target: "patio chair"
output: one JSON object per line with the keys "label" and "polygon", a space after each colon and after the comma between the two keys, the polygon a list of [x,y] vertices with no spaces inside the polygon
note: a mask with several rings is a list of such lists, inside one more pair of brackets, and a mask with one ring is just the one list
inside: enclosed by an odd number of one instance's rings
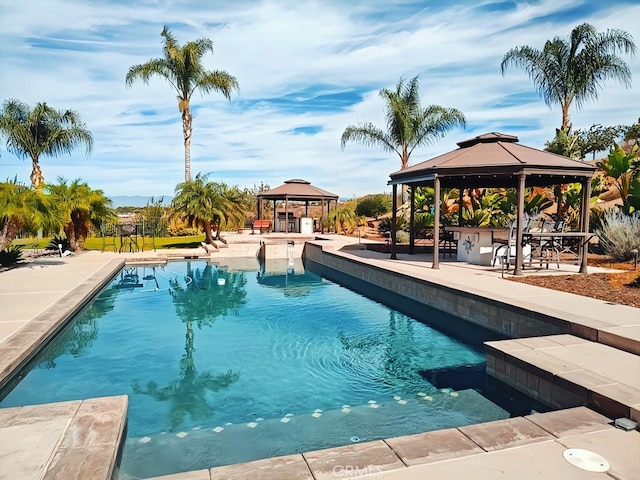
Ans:
{"label": "patio chair", "polygon": [[443,257],[444,258],[445,254],[448,253],[450,258],[452,257],[453,253],[457,252],[457,242],[454,238],[454,232],[445,230],[445,227],[441,227],[439,234],[439,243]]}
{"label": "patio chair", "polygon": [[[491,263],[494,268],[497,261],[501,263],[503,274],[506,267],[507,271],[515,259],[516,255],[517,235],[517,219],[514,219],[509,228],[508,239],[494,239],[492,246],[492,259]],[[523,241],[522,250],[523,248],[523,262],[526,257],[530,257],[532,248],[530,242],[526,241]],[[523,232],[527,231],[532,219],[526,216],[523,222]]]}
{"label": "patio chair", "polygon": [[[563,250],[562,237],[555,237],[551,235],[537,238],[531,237],[532,249],[532,254],[529,260],[530,265],[535,258],[541,265],[546,262],[546,268],[549,269],[549,263],[554,261],[559,269],[560,255]],[[564,220],[557,221],[547,218],[542,221],[537,232],[541,234],[550,233],[550,234],[562,232],[564,225]]]}

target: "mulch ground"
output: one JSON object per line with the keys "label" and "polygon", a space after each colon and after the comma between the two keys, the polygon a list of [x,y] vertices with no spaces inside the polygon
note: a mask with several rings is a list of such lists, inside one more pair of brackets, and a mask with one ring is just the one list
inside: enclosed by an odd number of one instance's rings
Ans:
{"label": "mulch ground", "polygon": [[588,265],[621,270],[621,273],[598,273],[546,276],[531,276],[516,278],[510,276],[509,280],[594,298],[609,302],[640,308],[640,265],[635,272],[633,262],[620,263],[614,262],[606,256],[590,255],[588,259]]}

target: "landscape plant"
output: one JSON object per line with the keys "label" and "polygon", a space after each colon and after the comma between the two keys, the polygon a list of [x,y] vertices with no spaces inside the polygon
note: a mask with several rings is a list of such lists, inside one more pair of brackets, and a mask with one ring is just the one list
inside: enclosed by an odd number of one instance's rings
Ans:
{"label": "landscape plant", "polygon": [[595,229],[594,232],[598,237],[600,246],[605,254],[619,261],[628,261],[633,259],[634,255],[631,250],[640,249],[640,212],[629,214],[624,213],[621,209],[611,208],[604,212],[601,226]]}
{"label": "landscape plant", "polygon": [[62,154],[70,154],[78,145],[85,144],[87,157],[93,148],[93,138],[91,133],[81,121],[78,113],[72,110],[56,110],[43,102],[39,103],[32,109],[26,104],[18,100],[12,99],[4,102],[2,111],[0,115],[0,132],[6,139],[6,149],[20,158],[30,158],[32,162],[31,185],[37,189],[44,187],[44,179],[39,161],[42,156],[56,157]]}
{"label": "landscape plant", "polygon": [[630,214],[639,209],[640,209],[640,173],[637,168],[638,156],[638,144],[635,144],[627,153],[620,145],[616,144],[609,154],[606,160],[598,162],[597,165],[612,182],[619,194],[622,203],[621,208],[625,214]]}
{"label": "landscape plant", "polygon": [[380,216],[390,212],[392,205],[392,198],[387,194],[376,194],[374,195],[370,195],[358,200],[355,210],[356,215],[364,217],[371,217],[377,220]]}
{"label": "landscape plant", "polygon": [[62,224],[61,218],[50,197],[38,189],[34,189],[20,183],[16,179],[0,182],[0,250],[6,250],[16,238],[20,232],[34,234],[41,229],[57,231]]}
{"label": "landscape plant", "polygon": [[[401,78],[394,89],[383,89],[378,93],[385,103],[386,131],[370,123],[364,123],[348,126],[344,131],[341,137],[341,145],[343,149],[348,142],[357,142],[368,146],[379,147],[388,152],[397,154],[401,161],[400,169],[406,169],[409,165],[410,156],[417,147],[423,146],[443,137],[453,128],[465,126],[466,121],[462,112],[454,108],[447,108],[436,105],[431,105],[425,108],[421,106],[419,91],[419,81],[417,76],[406,82]],[[402,199],[406,201],[406,190],[404,185]]]}
{"label": "landscape plant", "polygon": [[102,190],[94,190],[85,182],[78,178],[69,183],[66,179],[59,177],[57,184],[46,185],[46,190],[50,193],[51,200],[63,220],[63,230],[69,242],[71,250],[75,251],[84,249],[85,242],[90,233],[91,227],[100,232],[101,223],[115,220],[115,214],[111,206],[111,200],[106,197]]}
{"label": "landscape plant", "polygon": [[615,29],[609,29],[605,32],[598,32],[591,24],[585,23],[573,28],[568,40],[557,36],[546,42],[542,50],[526,45],[513,48],[504,55],[500,66],[503,75],[509,66],[519,67],[525,70],[547,106],[560,105],[562,112],[561,128],[567,128],[571,125],[569,111],[570,106],[574,103],[579,110],[587,101],[596,101],[606,79],[619,80],[626,88],[631,86],[631,71],[626,62],[619,56],[620,52],[635,55],[636,46],[631,35],[626,31]]}
{"label": "landscape plant", "polygon": [[193,93],[197,90],[204,94],[219,92],[229,100],[233,91],[239,89],[237,78],[222,70],[206,70],[203,64],[203,58],[206,53],[213,53],[213,42],[207,38],[202,38],[180,46],[169,28],[165,26],[162,31],[164,57],[152,59],[145,63],[130,67],[126,76],[126,84],[129,88],[136,79],[140,79],[147,85],[152,77],[159,77],[167,81],[177,93],[178,107],[182,115],[184,147],[185,177],[186,182],[191,181],[191,152],[192,124],[193,116],[191,112],[190,104]]}

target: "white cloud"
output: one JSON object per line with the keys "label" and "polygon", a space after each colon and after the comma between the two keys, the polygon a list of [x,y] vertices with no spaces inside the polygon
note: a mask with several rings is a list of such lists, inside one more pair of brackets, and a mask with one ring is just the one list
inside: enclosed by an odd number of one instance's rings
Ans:
{"label": "white cloud", "polygon": [[[128,67],[162,55],[160,31],[167,22],[181,43],[205,36],[214,41],[214,55],[206,57],[207,68],[225,70],[239,78],[241,92],[228,103],[221,95],[194,96],[194,132],[192,150],[192,172],[211,172],[212,179],[245,188],[264,181],[275,187],[288,178],[300,177],[345,197],[388,190],[386,180],[400,165],[396,155],[355,144],[340,149],[340,135],[347,125],[369,121],[384,128],[384,113],[378,90],[395,85],[399,78],[420,74],[423,103],[459,108],[468,118],[468,127],[414,153],[412,164],[455,148],[457,141],[489,131],[503,131],[521,136],[521,142],[538,148],[551,138],[561,118],[558,108],[550,109],[534,94],[532,85],[524,72],[512,68],[502,77],[499,66],[503,54],[513,46],[527,44],[541,48],[547,38],[567,35],[574,26],[587,20],[601,30],[616,28],[628,30],[640,44],[640,6],[549,0],[517,4],[517,8],[498,12],[477,9],[478,2],[425,3],[423,8],[407,2],[290,2],[281,0],[228,2],[158,1],[153,3],[67,0],[0,0],[2,13],[3,68],[0,74],[1,99],[17,98],[32,105],[42,100],[57,108],[74,108],[95,136],[94,153],[87,159],[80,148],[70,156],[41,160],[46,180],[80,177],[110,195],[170,195],[184,174],[181,122],[174,93],[168,84],[158,80],[125,88],[124,80]],[[639,59],[626,57],[637,83],[630,90],[608,80],[598,102],[571,112],[575,128],[587,128],[592,124],[629,124],[638,119]],[[284,98],[322,85],[329,92],[362,94],[362,100],[343,109],[283,108]],[[28,181],[31,163],[17,159],[0,147],[0,176]],[[293,128],[318,125],[322,129],[316,134],[293,134]],[[517,104],[505,104],[505,100],[520,99]]]}

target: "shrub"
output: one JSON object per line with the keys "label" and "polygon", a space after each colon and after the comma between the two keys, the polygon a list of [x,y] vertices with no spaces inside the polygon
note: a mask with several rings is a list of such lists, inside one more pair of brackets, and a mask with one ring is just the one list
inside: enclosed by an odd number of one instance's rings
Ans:
{"label": "shrub", "polygon": [[[390,233],[392,224],[391,221],[393,220],[389,217],[388,217],[381,220],[378,226],[378,234],[385,236]],[[400,230],[408,231],[409,225],[406,219],[402,216],[398,216],[396,219],[396,231],[402,231]]]}
{"label": "shrub", "polygon": [[20,246],[14,245],[6,248],[0,252],[0,266],[11,266],[16,264],[21,261],[22,254]]}
{"label": "shrub", "polygon": [[392,204],[392,200],[389,195],[381,194],[370,196],[360,200],[355,208],[355,212],[357,216],[372,217],[378,220],[378,217],[387,213],[391,210]]}
{"label": "shrub", "polygon": [[56,235],[50,240],[45,249],[51,251],[59,252],[59,245],[62,245],[62,251],[72,250],[71,249],[69,240],[65,237]]}
{"label": "shrub", "polygon": [[396,232],[396,242],[399,243],[408,243],[410,238],[410,237],[409,233],[403,230],[400,230]]}
{"label": "shrub", "polygon": [[603,252],[616,260],[623,261],[631,260],[633,257],[631,250],[640,248],[640,214],[636,213],[627,216],[622,210],[613,207],[604,213],[602,226],[595,229],[594,233],[598,236]]}

